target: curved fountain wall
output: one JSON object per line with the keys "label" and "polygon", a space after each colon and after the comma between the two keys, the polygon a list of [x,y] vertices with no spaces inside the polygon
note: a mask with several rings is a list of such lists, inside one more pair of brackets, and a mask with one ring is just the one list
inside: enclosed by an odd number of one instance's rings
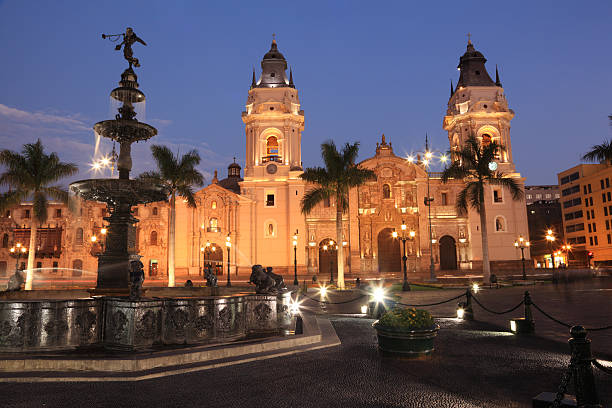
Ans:
{"label": "curved fountain wall", "polygon": [[112,350],[133,350],[144,349],[157,345],[189,345],[236,341],[250,336],[275,335],[290,329],[292,321],[289,310],[290,292],[279,296],[248,294],[185,298],[144,299],[136,300],[109,297],[68,300],[38,300],[0,301],[0,352],[22,352],[62,350],[103,346]]}

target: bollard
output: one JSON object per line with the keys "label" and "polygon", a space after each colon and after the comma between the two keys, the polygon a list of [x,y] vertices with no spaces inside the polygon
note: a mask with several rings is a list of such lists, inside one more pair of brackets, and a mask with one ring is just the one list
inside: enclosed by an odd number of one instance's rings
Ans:
{"label": "bollard", "polygon": [[466,293],[466,301],[464,307],[463,319],[466,320],[474,320],[474,314],[472,304],[472,297],[471,290],[467,288]]}
{"label": "bollard", "polygon": [[601,407],[598,397],[594,380],[592,369],[591,341],[587,338],[587,332],[583,326],[573,326],[570,331],[571,337],[568,342],[570,346],[572,358],[574,359],[574,364],[572,370],[572,375],[574,382],[577,403],[578,407]]}
{"label": "bollard", "polygon": [[303,334],[303,320],[301,316],[301,315],[298,314],[296,318],[295,330],[295,334],[297,335],[299,334]]}

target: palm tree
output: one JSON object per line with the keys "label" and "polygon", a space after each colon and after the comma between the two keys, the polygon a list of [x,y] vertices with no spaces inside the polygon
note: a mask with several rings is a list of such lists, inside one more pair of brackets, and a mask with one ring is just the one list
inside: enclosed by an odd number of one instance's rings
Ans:
{"label": "palm tree", "polygon": [[336,241],[338,245],[337,260],[338,271],[337,278],[338,287],[344,289],[344,271],[343,240],[343,213],[348,209],[349,199],[348,195],[350,188],[356,187],[376,178],[374,171],[362,168],[355,164],[359,148],[359,142],[352,144],[346,143],[341,152],[338,152],[334,141],[327,141],[320,146],[325,167],[307,168],[300,177],[307,182],[317,185],[306,193],[301,202],[301,211],[305,214],[309,213],[316,205],[325,200],[335,198],[336,206]]}
{"label": "palm tree", "polygon": [[60,187],[52,184],[66,177],[73,175],[79,170],[75,164],[61,162],[58,155],[54,153],[47,155],[45,151],[40,139],[35,143],[24,145],[21,154],[5,149],[0,152],[0,165],[4,166],[5,170],[0,176],[0,185],[9,186],[9,191],[2,195],[0,199],[0,212],[31,198],[33,202],[33,217],[30,228],[30,241],[25,286],[25,290],[32,290],[33,272],[36,250],[36,238],[38,225],[42,224],[47,220],[48,202],[49,198],[68,204],[69,198],[68,192]]}
{"label": "palm tree", "polygon": [[[609,140],[597,145],[592,145],[591,150],[582,156],[582,160],[590,162],[605,162],[609,164],[612,163],[612,140]],[[612,115],[607,116],[610,120],[612,126]]]}
{"label": "palm tree", "polygon": [[469,207],[475,209],[480,216],[483,262],[483,278],[486,282],[490,280],[490,269],[488,239],[488,225],[486,220],[485,185],[496,185],[509,190],[514,200],[521,200],[524,194],[522,188],[515,178],[507,177],[502,173],[491,169],[489,164],[495,161],[496,155],[505,149],[494,141],[482,146],[476,138],[471,136],[466,141],[462,149],[452,152],[452,163],[443,170],[442,180],[445,184],[450,178],[462,180],[466,183],[464,187],[457,196],[456,206],[458,213],[463,215],[467,213]]}
{"label": "palm tree", "polygon": [[172,288],[175,284],[175,226],[176,212],[175,203],[177,195],[183,197],[186,201],[189,207],[195,208],[196,204],[192,187],[195,186],[202,186],[204,182],[204,176],[195,168],[200,162],[200,157],[197,151],[193,150],[182,156],[174,155],[167,146],[153,145],[151,148],[152,154],[156,162],[158,169],[157,171],[143,173],[138,177],[142,180],[155,182],[165,186],[169,192],[170,205],[168,251],[168,286]]}

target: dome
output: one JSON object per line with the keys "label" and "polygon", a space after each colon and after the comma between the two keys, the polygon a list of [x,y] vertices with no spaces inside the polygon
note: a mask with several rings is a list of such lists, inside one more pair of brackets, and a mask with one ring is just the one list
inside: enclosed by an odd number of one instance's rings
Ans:
{"label": "dome", "polygon": [[460,57],[460,61],[458,67],[460,71],[460,77],[456,87],[479,86],[496,86],[496,84],[491,78],[485,68],[486,59],[482,53],[476,50],[471,41],[468,41],[466,52]]}
{"label": "dome", "polygon": [[261,62],[262,73],[258,82],[252,84],[252,88],[266,88],[293,87],[286,75],[287,63],[282,53],[278,52],[277,42],[273,40],[269,51],[264,56]]}

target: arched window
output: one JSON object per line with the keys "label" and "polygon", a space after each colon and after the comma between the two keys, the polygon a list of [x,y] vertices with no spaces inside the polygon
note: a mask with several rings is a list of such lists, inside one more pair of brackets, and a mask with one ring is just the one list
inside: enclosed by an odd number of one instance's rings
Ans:
{"label": "arched window", "polygon": [[276,161],[279,155],[279,145],[277,137],[273,136],[271,136],[267,138],[266,145],[266,158],[271,161]]}
{"label": "arched window", "polygon": [[157,232],[155,231],[151,231],[150,236],[150,245],[157,245]]}
{"label": "arched window", "polygon": [[213,217],[214,218],[210,218],[209,223],[209,228],[210,232],[218,232],[218,219]]}
{"label": "arched window", "polygon": [[495,222],[495,227],[496,231],[505,231],[505,221],[503,217],[496,217]]}
{"label": "arched window", "polygon": [[391,192],[390,187],[388,184],[384,184],[383,187],[383,198],[387,199],[390,198],[391,198]]}
{"label": "arched window", "polygon": [[158,214],[158,209],[157,207],[153,207],[152,211],[152,215],[155,216],[159,215]]}
{"label": "arched window", "polygon": [[83,245],[83,229],[78,227],[75,233],[75,244],[81,245],[82,243]]}
{"label": "arched window", "polygon": [[5,233],[3,236],[2,241],[2,248],[8,248],[8,244],[9,238],[8,234]]}
{"label": "arched window", "polygon": [[211,204],[211,209],[216,209],[217,207],[217,203],[216,201],[212,201]]}

